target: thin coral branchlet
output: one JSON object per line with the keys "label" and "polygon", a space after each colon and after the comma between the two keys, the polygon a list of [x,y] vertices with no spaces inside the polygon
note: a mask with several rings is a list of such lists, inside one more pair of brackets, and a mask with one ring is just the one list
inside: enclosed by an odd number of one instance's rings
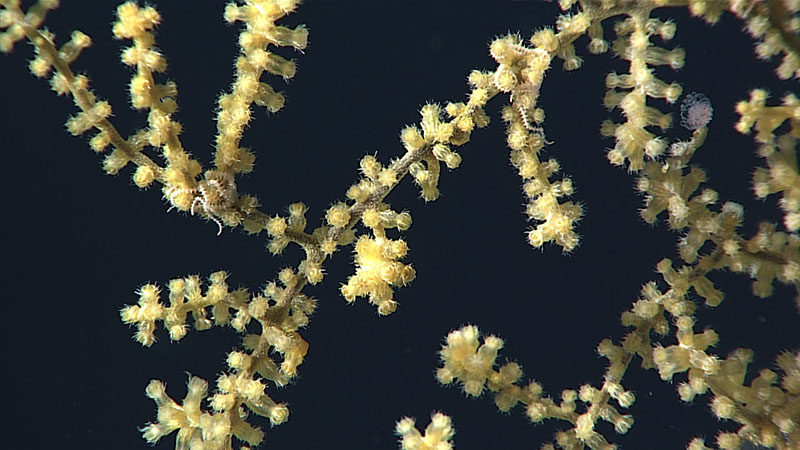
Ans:
{"label": "thin coral branchlet", "polygon": [[453,447],[451,440],[455,433],[450,417],[442,413],[436,413],[432,414],[430,423],[425,429],[424,435],[419,432],[415,426],[415,419],[406,417],[396,423],[395,432],[400,438],[400,448],[403,450],[451,450]]}

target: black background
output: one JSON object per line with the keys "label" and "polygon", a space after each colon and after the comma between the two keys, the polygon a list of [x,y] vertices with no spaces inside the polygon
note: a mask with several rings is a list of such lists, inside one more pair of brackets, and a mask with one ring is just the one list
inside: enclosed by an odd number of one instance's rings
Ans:
{"label": "black background", "polygon": [[[594,352],[599,340],[624,336],[618,317],[636,298],[642,284],[659,279],[653,267],[662,257],[676,258],[676,235],[661,224],[649,226],[637,216],[643,200],[632,190],[634,178],[606,161],[605,153],[614,143],[599,136],[600,122],[611,114],[602,106],[605,73],[626,71],[625,61],[588,54],[585,37],[576,45],[585,67],[566,74],[558,63],[548,72],[541,94],[550,153],[573,180],[586,214],[579,227],[582,245],[567,257],[555,246],[536,251],[526,244],[524,206],[519,177],[509,163],[497,99],[488,106],[493,122],[462,148],[463,166],[441,176],[441,199],[426,205],[407,179],[388,198],[394,209],[411,211],[415,224],[404,234],[418,279],[396,293],[398,312],[383,318],[362,298],[349,307],[337,292],[352,270],[350,249],[341,250],[327,263],[324,283],[306,289],[320,304],[303,336],[312,345],[298,377],[288,388],[267,388],[274,400],[290,403],[290,422],[272,430],[264,419],[253,419],[268,431],[263,449],[397,448],[393,423],[406,414],[417,418],[421,429],[435,409],[450,414],[456,427],[455,448],[537,448],[564,424],[530,425],[518,406],[510,415],[499,414],[490,398],[468,399],[456,388],[440,388],[433,377],[441,341],[449,331],[470,322],[507,340],[499,361],[514,360],[554,398],[564,389],[601,383],[606,362]],[[91,133],[74,139],[62,127],[76,108],[26,71],[31,47],[19,42],[11,56],[0,56],[0,191],[2,195],[2,354],[7,436],[28,448],[148,448],[136,428],[154,419],[155,406],[142,392],[151,377],[165,380],[171,397],[182,400],[188,372],[212,381],[224,369],[225,353],[240,343],[232,328],[193,331],[177,345],[159,328],[159,342],[147,350],[130,339],[132,331],[119,321],[118,309],[135,301],[139,285],[224,269],[230,272],[229,284],[257,291],[283,267],[297,265],[302,253],[295,245],[278,258],[265,252],[265,238],[227,229],[218,237],[216,224],[168,210],[157,187],[141,192],[130,182],[131,167],[115,177],[106,176],[86,142]],[[557,3],[537,1],[394,1],[348,2],[309,0],[282,24],[307,24],[311,40],[304,55],[284,48],[277,52],[298,62],[298,75],[287,84],[274,77],[267,81],[287,95],[287,107],[275,115],[257,109],[243,142],[257,152],[256,171],[239,179],[239,190],[257,195],[266,213],[284,213],[287,204],[301,200],[309,206],[309,228],[317,227],[328,205],[344,199],[345,189],[356,180],[359,157],[376,152],[383,163],[403,153],[397,134],[404,125],[418,122],[418,108],[427,101],[465,100],[469,70],[495,68],[487,49],[490,39],[510,31],[529,37],[533,30],[555,23]],[[774,63],[758,62],[740,21],[728,14],[714,28],[673,8],[654,14],[678,22],[678,34],[667,45],[687,48],[687,66],[679,72],[658,68],[660,78],[708,95],[716,108],[708,139],[694,161],[706,170],[721,199],[745,204],[748,238],[761,220],[782,221],[774,199],[753,201],[750,175],[757,165],[752,138],[735,133],[733,105],[755,87],[766,87],[778,98],[797,84],[775,81]],[[171,0],[156,3],[163,18],[156,41],[170,63],[167,78],[178,82],[183,145],[207,165],[213,151],[215,98],[230,85],[238,28],[223,23],[223,2]],[[743,346],[756,349],[755,368],[774,367],[775,354],[800,344],[794,290],[780,286],[766,301],[751,296],[748,277],[725,272],[711,275],[727,297],[718,309],[698,308],[698,330],[711,325],[720,335],[719,356]],[[718,423],[709,412],[707,395],[686,406],[677,397],[674,384],[662,382],[655,371],[642,371],[636,359],[622,383],[638,396],[630,411],[637,421],[628,435],[618,437],[607,423],[597,428],[625,449],[682,449],[693,436],[713,437],[733,424]],[[91,35],[94,43],[72,67],[89,75],[97,95],[112,102],[114,123],[125,137],[146,123],[144,114],[130,109],[126,91],[131,72],[118,61],[119,42],[111,38],[115,1],[66,1],[46,22],[62,44],[75,27]],[[689,132],[676,126],[665,133],[669,139],[687,139]],[[653,101],[657,108],[675,113],[679,106]],[[156,447],[172,448],[173,434]]]}

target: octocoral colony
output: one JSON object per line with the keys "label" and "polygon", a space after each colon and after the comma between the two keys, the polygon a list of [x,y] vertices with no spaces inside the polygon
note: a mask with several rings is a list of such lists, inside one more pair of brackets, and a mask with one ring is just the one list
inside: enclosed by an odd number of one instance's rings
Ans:
{"label": "octocoral colony", "polygon": [[[797,288],[800,278],[800,186],[795,147],[800,131],[800,102],[793,93],[785,94],[780,105],[769,106],[766,91],[754,90],[736,106],[736,131],[753,135],[767,166],[754,172],[754,191],[759,198],[779,193],[785,232],[766,222],[751,237],[740,233],[745,208],[734,202],[720,202],[716,191],[706,186],[706,172],[690,164],[693,156],[705,144],[714,110],[705,94],[689,93],[681,104],[681,124],[693,132],[689,140],[677,140],[665,135],[673,116],[653,105],[673,104],[683,96],[683,85],[661,80],[655,68],[682,68],[685,50],[659,46],[675,36],[677,25],[652,13],[666,7],[686,7],[694,15],[714,24],[726,10],[744,21],[761,58],[783,57],[776,71],[778,79],[800,78],[799,1],[563,0],[555,26],[537,30],[527,40],[514,33],[493,39],[489,52],[498,65],[492,70],[470,72],[466,101],[423,105],[419,124],[403,127],[399,136],[406,153],[385,164],[371,154],[360,159],[360,177],[325,211],[323,224],[307,232],[306,205],[294,202],[284,216],[263,212],[258,198],[239,191],[237,180],[254,169],[255,153],[240,144],[253,110],[260,106],[273,113],[283,109],[285,97],[262,79],[273,75],[288,81],[296,74],[295,63],[273,52],[280,48],[307,49],[308,29],[278,24],[298,7],[300,0],[250,0],[226,5],[223,16],[228,23],[242,25],[232,87],[218,97],[213,166],[205,166],[184,149],[180,136],[184,126],[173,118],[177,108],[177,84],[157,81],[167,68],[165,57],[157,50],[154,31],[162,20],[155,7],[129,2],[118,5],[113,37],[130,42],[120,59],[134,71],[129,87],[132,107],[147,113],[147,125],[124,137],[112,121],[112,105],[96,96],[86,75],[74,74],[70,66],[92,40],[78,30],[60,48],[44,25],[46,15],[58,6],[57,0],[40,0],[24,11],[19,0],[0,0],[0,50],[10,54],[15,44],[27,38],[36,53],[28,68],[36,77],[47,79],[56,94],[70,96],[79,110],[65,125],[73,136],[91,132],[90,148],[105,155],[103,169],[112,176],[131,166],[136,187],[159,186],[168,207],[213,222],[218,235],[226,227],[269,236],[268,249],[276,255],[295,243],[305,254],[295,268],[285,268],[259,292],[230,288],[226,271],[213,272],[206,281],[195,275],[170,280],[164,288],[148,282],[138,289],[139,302],[121,309],[121,321],[136,328],[134,339],[144,346],[154,345],[159,321],[174,342],[186,337],[191,324],[197,331],[227,325],[242,335],[242,348],[227,353],[227,368],[210,394],[206,380],[191,375],[186,396],[179,404],[167,394],[164,382],[152,379],[145,392],[158,406],[157,421],[142,428],[143,437],[152,444],[176,431],[176,448],[229,449],[238,441],[254,446],[263,442],[264,432],[247,419],[247,410],[277,426],[289,419],[289,407],[272,399],[266,388],[286,385],[294,379],[310,348],[300,333],[316,308],[316,300],[303,293],[304,287],[325,281],[324,262],[339,249],[353,247],[355,271],[339,288],[347,303],[364,296],[383,317],[397,311],[396,290],[414,280],[418,272],[405,260],[410,248],[404,239],[393,237],[412,226],[411,214],[393,208],[384,200],[410,174],[425,202],[438,199],[441,168],[457,169],[463,160],[457,148],[469,142],[473,132],[490,124],[486,104],[506,99],[501,111],[511,162],[521,178],[528,220],[527,241],[536,249],[551,243],[570,253],[581,244],[576,228],[585,211],[573,198],[574,184],[554,158],[544,159],[541,150],[558,146],[545,137],[545,113],[539,101],[547,72],[558,59],[566,72],[584,65],[573,44],[586,34],[590,54],[612,53],[628,65],[627,73],[607,73],[604,106],[622,118],[603,122],[600,133],[615,142],[607,153],[608,161],[637,175],[636,188],[645,198],[640,217],[650,224],[661,218],[679,234],[679,261],[664,257],[655,268],[660,278],[645,283],[633,305],[620,318],[629,331],[619,343],[605,338],[596,349],[609,363],[602,383],[564,390],[559,400],[549,397],[537,381],[522,382],[522,368],[515,362],[495,363],[504,341],[469,324],[447,335],[436,377],[441,384],[458,384],[471,398],[490,392],[503,413],[520,404],[532,423],[554,418],[567,424],[544,449],[617,448],[595,426],[607,421],[619,435],[634,427],[633,415],[621,413],[637,399],[621,382],[634,361],[657,372],[663,381],[677,381],[678,396],[686,403],[708,393],[714,416],[740,424],[738,430],[719,433],[715,444],[721,449],[738,449],[747,443],[781,449],[800,449],[800,353],[785,352],[777,356],[779,372],[766,369],[747,377],[753,351],[739,348],[723,358],[712,351],[721,336],[711,328],[698,329],[697,305],[720,306],[725,295],[707,276],[722,269],[752,277],[754,295],[770,297],[775,281]],[[409,418],[400,419],[395,428],[404,449],[451,449],[454,429],[449,416],[436,412],[423,435]],[[693,438],[689,450],[707,449],[704,438]],[[614,40],[608,42],[603,24],[613,25]]]}

